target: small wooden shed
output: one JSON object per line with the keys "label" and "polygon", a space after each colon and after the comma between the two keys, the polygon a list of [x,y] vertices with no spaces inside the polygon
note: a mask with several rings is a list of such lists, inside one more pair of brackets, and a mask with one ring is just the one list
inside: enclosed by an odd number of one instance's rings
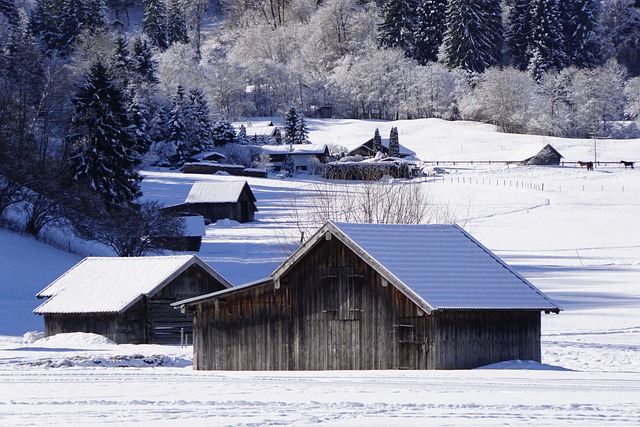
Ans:
{"label": "small wooden shed", "polygon": [[199,181],[194,183],[184,203],[165,207],[164,210],[179,213],[185,212],[201,215],[210,222],[214,222],[220,219],[229,219],[243,223],[255,221],[256,203],[256,199],[250,187],[246,181]]}
{"label": "small wooden shed", "polygon": [[178,256],[133,257],[129,258],[109,257],[91,257],[85,258],[37,294],[37,298],[48,298],[33,312],[44,316],[45,333],[48,337],[59,333],[84,332],[100,334],[118,343],[133,343],[179,344],[184,335],[192,337],[192,315],[174,310],[170,305],[176,301],[228,288],[232,285],[195,255]]}
{"label": "small wooden shed", "polygon": [[451,369],[471,368],[507,360],[541,360],[541,312],[559,312],[560,308],[539,290],[457,225],[400,225],[329,223],[308,240],[267,279],[173,304],[194,315],[194,369],[206,370]]}

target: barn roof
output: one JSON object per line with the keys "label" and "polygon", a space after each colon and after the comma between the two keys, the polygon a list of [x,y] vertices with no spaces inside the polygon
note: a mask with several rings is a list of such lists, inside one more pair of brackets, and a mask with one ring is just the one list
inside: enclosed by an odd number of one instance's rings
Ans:
{"label": "barn roof", "polygon": [[186,204],[205,203],[237,203],[244,190],[248,196],[253,203],[257,201],[246,181],[196,181],[193,185],[185,201]]}
{"label": "barn roof", "polygon": [[336,237],[415,303],[426,311],[452,309],[512,309],[550,311],[557,312],[562,310],[531,283],[512,269],[503,261],[458,225],[423,225],[357,224],[328,222],[272,274],[276,281],[322,239]]}
{"label": "barn roof", "polygon": [[88,313],[123,313],[144,296],[152,296],[195,263],[225,287],[231,287],[230,283],[195,255],[181,255],[179,256],[119,257],[91,257],[85,258],[37,294],[37,298],[50,297],[33,311],[37,314]]}
{"label": "barn roof", "polygon": [[262,145],[261,148],[266,154],[273,155],[291,154],[294,155],[320,155],[328,153],[328,148],[326,144],[292,144],[291,146],[288,144],[284,144],[280,145]]}
{"label": "barn roof", "polygon": [[558,156],[563,157],[554,147],[549,144],[541,143],[531,143],[522,145],[517,151],[508,154],[506,161],[525,161],[530,159],[534,157],[544,150],[548,149],[558,154]]}
{"label": "barn roof", "polygon": [[[272,277],[276,288],[281,277],[323,239],[337,238],[358,255],[390,283],[395,286],[417,305],[429,313],[435,310],[477,309],[510,310],[528,310],[558,312],[562,309],[554,303],[543,293],[460,227],[456,225],[423,225],[356,224],[328,222],[273,272]],[[266,279],[256,282],[175,303],[174,306],[198,304],[231,293],[269,284]]]}

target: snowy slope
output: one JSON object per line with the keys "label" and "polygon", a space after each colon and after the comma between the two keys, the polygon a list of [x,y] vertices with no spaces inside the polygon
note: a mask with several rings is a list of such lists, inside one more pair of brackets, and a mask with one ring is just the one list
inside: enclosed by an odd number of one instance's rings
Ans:
{"label": "snowy slope", "polygon": [[[0,420],[2,425],[73,425],[100,424],[135,425],[345,425],[385,426],[390,425],[640,425],[640,212],[640,172],[612,164],[590,172],[571,165],[560,167],[508,167],[496,164],[445,166],[450,173],[426,180],[421,185],[435,205],[450,210],[456,222],[561,306],[563,313],[543,315],[543,365],[514,360],[485,370],[422,372],[390,371],[360,372],[191,372],[189,349],[153,346],[120,346],[87,336],[66,336],[26,343],[19,336],[41,321],[29,312],[39,302],[32,296],[80,258],[54,250],[26,237],[0,231],[0,256],[2,304],[0,332],[13,336],[0,339]],[[315,177],[300,176],[287,180],[248,178],[259,208],[255,223],[241,224],[225,221],[209,226],[199,256],[235,285],[267,276],[289,255],[299,235],[293,205],[303,208],[320,183]],[[516,152],[521,145],[547,141],[570,161],[593,159],[593,141],[499,134],[490,125],[432,120],[392,122],[364,122],[344,120],[309,120],[312,142],[355,146],[369,139],[377,126],[384,137],[392,125],[399,128],[400,142],[426,160],[496,160],[496,153]],[[195,180],[233,180],[239,178],[188,174],[157,170],[145,172],[144,196],[169,204],[182,202]],[[597,141],[599,157],[604,161],[640,160],[640,141]],[[24,324],[8,327],[15,319]]]}

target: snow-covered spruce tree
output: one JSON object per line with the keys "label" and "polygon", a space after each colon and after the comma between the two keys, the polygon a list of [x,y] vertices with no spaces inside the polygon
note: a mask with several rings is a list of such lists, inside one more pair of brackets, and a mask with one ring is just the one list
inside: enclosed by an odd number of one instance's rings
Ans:
{"label": "snow-covered spruce tree", "polygon": [[237,140],[236,132],[234,126],[226,120],[222,119],[213,126],[212,133],[212,139],[214,146],[219,147],[225,146],[227,144],[231,143],[235,143]]}
{"label": "snow-covered spruce tree", "polygon": [[142,178],[135,169],[140,163],[140,158],[133,148],[134,142],[127,131],[129,123],[121,92],[104,63],[99,60],[92,65],[84,83],[80,88],[73,100],[74,110],[72,117],[70,139],[73,149],[73,154],[70,163],[74,180],[96,192],[104,201],[107,207],[125,206],[131,203],[141,195],[139,184]]}
{"label": "snow-covered spruce tree", "polygon": [[185,8],[183,2],[180,0],[170,0],[167,17],[167,42],[169,46],[175,43],[180,43],[185,44],[189,43],[189,39],[185,14]]}
{"label": "snow-covered spruce tree", "polygon": [[29,19],[29,28],[32,35],[39,40],[44,50],[49,51],[61,51],[66,43],[60,23],[60,19],[62,11],[62,3],[58,0],[36,0],[34,7]]}
{"label": "snow-covered spruce tree", "polygon": [[202,152],[211,150],[213,147],[212,134],[213,126],[207,101],[204,96],[204,92],[199,88],[192,88],[189,93],[189,97],[188,120],[187,124],[189,145],[190,149],[189,155],[193,155]]}
{"label": "snow-covered spruce tree", "polygon": [[300,114],[297,121],[293,141],[294,144],[309,144],[308,136],[308,132],[306,124],[304,119],[304,115]]}
{"label": "snow-covered spruce tree", "polygon": [[375,154],[382,151],[382,140],[378,128],[376,128],[374,133],[373,142],[373,146],[372,148]]}
{"label": "snow-covered spruce tree", "polygon": [[132,65],[127,42],[124,36],[118,35],[115,41],[115,48],[113,56],[110,62],[110,67],[114,74],[115,79],[119,82],[121,88],[126,88],[129,84]]}
{"label": "snow-covered spruce tree", "polygon": [[133,146],[135,150],[142,158],[149,150],[153,141],[150,134],[150,112],[142,97],[135,93],[129,96],[130,100],[127,111],[128,113],[130,123],[128,131],[133,141]]}
{"label": "snow-covered spruce tree", "polygon": [[640,8],[636,7],[636,0],[603,0],[601,9],[599,22],[600,26],[599,38],[602,45],[602,57],[604,61],[611,58],[617,58],[621,65],[625,65],[630,71],[636,74],[640,71],[640,56],[637,55],[638,48],[640,48]]}
{"label": "snow-covered spruce tree", "polygon": [[507,30],[505,34],[505,45],[507,53],[510,57],[511,63],[515,68],[521,71],[525,71],[529,64],[529,47],[531,36],[531,0],[513,0],[508,17]]}
{"label": "snow-covered spruce tree", "polygon": [[531,36],[528,53],[529,58],[528,70],[532,77],[538,82],[544,74],[552,70],[560,70],[566,66],[567,62],[567,57],[564,48],[564,40],[562,26],[560,19],[559,0],[532,0],[531,9]]}
{"label": "snow-covered spruce tree", "polygon": [[166,6],[164,0],[143,0],[144,13],[143,17],[142,26],[144,34],[148,37],[152,45],[162,50],[166,49],[168,46],[167,33],[167,15]]}
{"label": "snow-covered spruce tree", "polygon": [[500,62],[503,39],[502,12],[500,0],[450,0],[447,12],[447,27],[443,38],[442,55],[442,62],[450,68],[460,68],[468,72],[481,73],[487,68]]}
{"label": "snow-covered spruce tree", "polygon": [[172,107],[169,112],[167,125],[169,137],[167,143],[175,148],[175,154],[169,159],[174,166],[182,165],[190,153],[187,138],[187,100],[185,94],[184,87],[180,84],[173,98]]}
{"label": "snow-covered spruce tree", "polygon": [[7,20],[7,23],[13,26],[18,26],[20,21],[20,15],[18,9],[14,0],[0,0],[0,14],[4,15]]}
{"label": "snow-covered spruce tree", "polygon": [[298,113],[294,107],[290,107],[285,117],[284,134],[283,143],[288,144],[294,144],[296,136],[298,124]]}
{"label": "snow-covered spruce tree", "polygon": [[382,6],[382,13],[383,21],[379,26],[379,42],[381,46],[389,48],[399,48],[404,51],[406,56],[413,57],[415,53],[415,48],[414,33],[416,29],[416,11],[419,0],[385,0]]}
{"label": "snow-covered spruce tree", "polygon": [[599,37],[598,20],[601,7],[601,0],[564,0],[559,3],[561,10],[561,23],[563,28],[564,44],[568,65],[573,65],[580,68],[592,68],[600,64],[600,53],[601,49]]}
{"label": "snow-covered spruce tree", "polygon": [[398,131],[397,127],[392,127],[390,132],[389,145],[389,156],[392,157],[399,157],[400,155],[400,149]]}
{"label": "snow-covered spruce tree", "polygon": [[137,77],[136,79],[147,84],[157,84],[159,81],[156,75],[157,66],[153,58],[153,53],[146,39],[138,36],[134,38],[132,45],[132,56],[131,60],[132,64],[132,70],[136,73]]}
{"label": "snow-covered spruce tree", "polygon": [[279,128],[276,128],[274,132],[274,141],[275,145],[282,145],[283,143],[283,139],[282,134]]}
{"label": "snow-covered spruce tree", "polygon": [[434,62],[438,60],[438,52],[443,40],[443,35],[446,29],[446,13],[448,0],[421,0],[416,10],[417,18],[414,35],[415,52],[413,56],[420,64],[424,65],[429,62]]}

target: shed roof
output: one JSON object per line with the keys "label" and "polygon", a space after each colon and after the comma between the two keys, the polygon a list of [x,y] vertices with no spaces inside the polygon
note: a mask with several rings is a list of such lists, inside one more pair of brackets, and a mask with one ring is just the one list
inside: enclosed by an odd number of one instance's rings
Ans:
{"label": "shed roof", "polygon": [[37,294],[37,298],[50,297],[33,311],[37,314],[106,313],[121,313],[125,311],[144,296],[152,296],[192,265],[197,265],[227,288],[231,287],[230,283],[198,257],[194,255],[182,255],[178,256],[122,257],[91,257],[85,258]]}
{"label": "shed roof", "polygon": [[[370,151],[374,150],[373,149],[373,137],[364,143],[357,146],[349,150],[347,154],[351,154],[361,148],[365,148]],[[401,156],[415,156],[416,154],[414,151],[409,149],[401,144],[399,144],[399,152]],[[383,147],[388,151],[389,145],[389,138],[381,138],[381,142]]]}
{"label": "shed roof", "polygon": [[311,155],[324,154],[328,152],[328,148],[326,144],[292,144],[291,146],[288,144],[283,144],[281,145],[262,145],[261,147],[266,154],[273,155],[289,154],[292,155]]}
{"label": "shed roof", "polygon": [[186,204],[203,203],[237,203],[244,190],[247,191],[248,196],[252,202],[256,201],[255,197],[246,181],[196,181],[193,185],[185,201]]}
{"label": "shed roof", "polygon": [[[528,310],[557,312],[562,310],[543,293],[460,227],[456,225],[423,225],[356,224],[328,222],[279,267],[272,274],[275,283],[309,251],[323,239],[335,237],[352,250],[388,281],[428,313],[434,310],[479,309],[508,310]],[[175,303],[175,305],[192,305],[253,286],[264,285],[265,281],[225,290]]]}
{"label": "shed roof", "polygon": [[367,224],[339,223],[328,222],[272,274],[276,281],[312,247],[329,233],[339,239],[386,279],[426,311],[450,309],[510,309],[552,311],[556,312],[561,309],[538,289],[460,227],[456,225],[431,224],[427,225]]}
{"label": "shed roof", "polygon": [[514,152],[508,154],[506,160],[509,161],[525,161],[530,159],[534,157],[544,150],[547,149],[552,150],[557,153],[561,157],[563,157],[554,147],[549,144],[541,143],[531,143],[522,145],[519,149]]}

